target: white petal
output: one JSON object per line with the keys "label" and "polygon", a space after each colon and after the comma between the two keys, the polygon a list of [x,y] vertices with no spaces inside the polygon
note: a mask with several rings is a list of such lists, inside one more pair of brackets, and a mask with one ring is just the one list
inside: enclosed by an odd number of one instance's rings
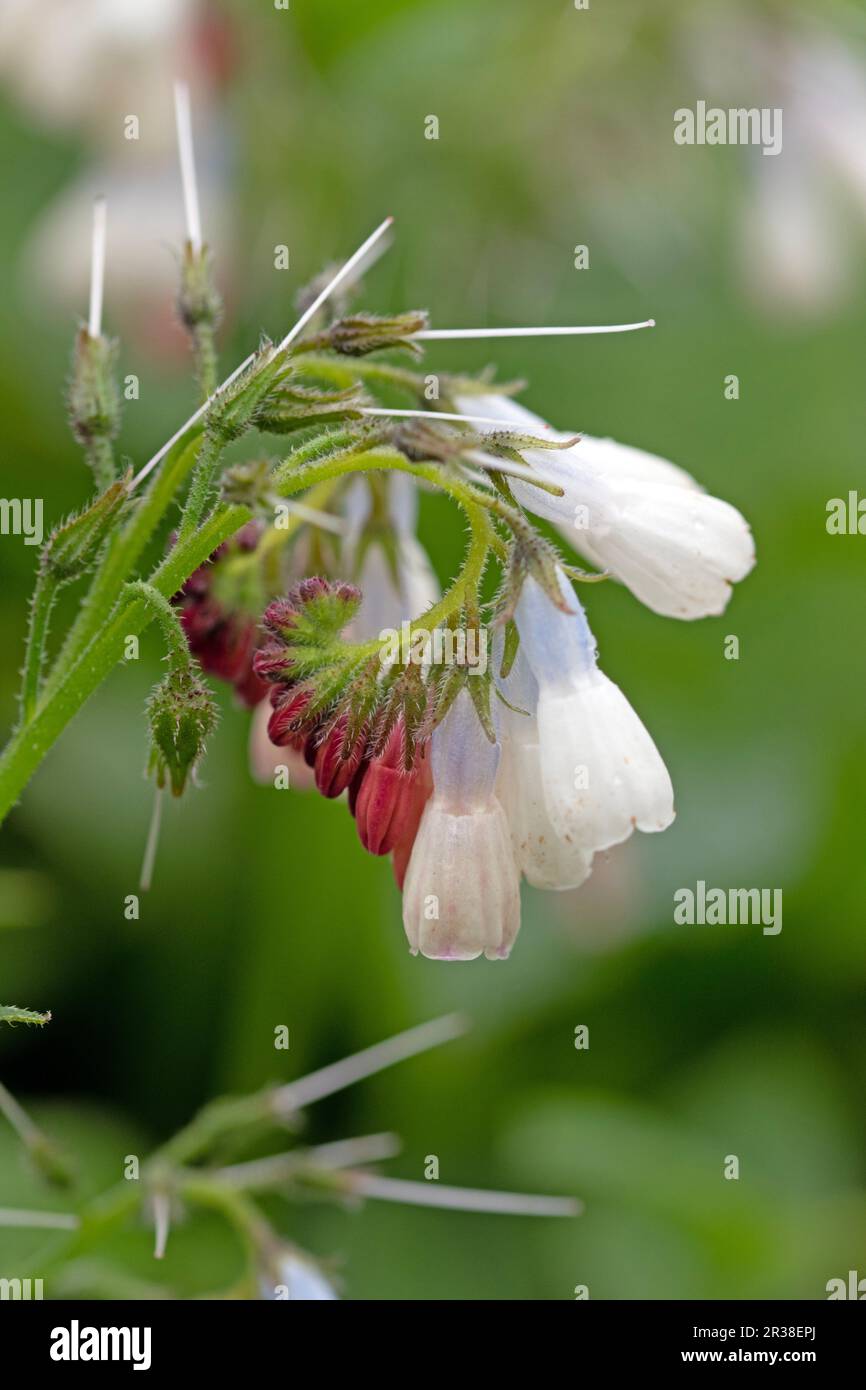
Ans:
{"label": "white petal", "polygon": [[537,740],[519,741],[506,737],[504,741],[497,786],[497,795],[506,813],[511,831],[513,851],[518,865],[529,883],[540,889],[563,890],[576,888],[586,880],[592,869],[592,854],[573,841],[565,840],[558,835],[550,818],[544,798],[540,750]]}
{"label": "white petal", "polygon": [[693,619],[724,612],[734,583],[745,577],[756,563],[753,536],[743,516],[728,503],[702,492],[677,486],[623,482],[612,487],[615,510],[608,525],[593,526],[591,517],[588,531],[561,531],[571,544],[600,568],[611,570],[647,607],[664,616]]}
{"label": "white petal", "polygon": [[507,957],[520,927],[519,873],[513,857],[507,820],[499,802],[492,799],[487,809],[467,815],[453,815],[434,796],[426,806],[408,865],[403,894],[403,922],[412,952],[440,960],[470,960],[482,954],[493,960]]}
{"label": "white petal", "polygon": [[[555,524],[566,541],[600,569],[608,569],[646,605],[662,615],[690,619],[722,613],[730,597],[732,584],[746,576],[755,563],[755,546],[748,524],[735,507],[702,491],[688,473],[664,459],[614,441],[582,436],[580,443],[565,451],[523,450],[526,461],[560,484],[565,494],[557,498],[519,479],[510,480],[516,497],[525,507]],[[544,421],[505,397],[487,396],[475,399],[475,411],[501,419],[504,427],[542,432]],[[472,397],[460,399],[467,411]]]}
{"label": "white petal", "polygon": [[539,739],[545,800],[550,818],[559,835],[589,850],[602,850],[627,838],[636,827],[649,833],[665,829],[674,818],[673,791],[669,774],[647,730],[618,687],[599,671],[577,682],[571,692],[542,688],[538,706]]}

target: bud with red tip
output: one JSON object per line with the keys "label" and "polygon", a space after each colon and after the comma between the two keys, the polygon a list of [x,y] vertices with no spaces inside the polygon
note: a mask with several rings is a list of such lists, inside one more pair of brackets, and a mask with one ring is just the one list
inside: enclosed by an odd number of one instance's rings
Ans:
{"label": "bud with red tip", "polygon": [[365,741],[363,737],[352,740],[349,732],[347,715],[341,715],[329,728],[322,739],[315,744],[315,758],[314,765],[316,785],[319,791],[328,798],[336,798],[346,791],[358,770],[363,754]]}
{"label": "bud with red tip", "polygon": [[[397,845],[403,842],[420,818],[420,812],[416,815],[420,787],[429,781],[425,753],[418,752],[410,772],[404,769],[404,727],[401,719],[393,728],[381,756],[370,760],[363,769],[360,781],[353,789],[353,809],[361,842],[370,853],[381,855],[391,853]],[[421,804],[429,792],[428,786]]]}

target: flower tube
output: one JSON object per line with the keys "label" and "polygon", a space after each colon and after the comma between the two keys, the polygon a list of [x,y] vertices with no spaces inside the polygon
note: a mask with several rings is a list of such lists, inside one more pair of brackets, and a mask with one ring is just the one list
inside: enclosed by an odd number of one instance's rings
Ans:
{"label": "flower tube", "polygon": [[515,614],[522,647],[538,685],[537,721],[543,797],[552,825],[560,837],[590,853],[626,840],[636,827],[648,833],[665,829],[674,820],[673,791],[669,774],[647,730],[619,688],[597,666],[595,642],[578,599],[561,571],[560,588],[573,613],[562,613],[533,578],[526,579]]}
{"label": "flower tube", "polygon": [[403,920],[412,953],[443,960],[469,960],[484,954],[489,959],[507,958],[520,926],[519,872],[513,856],[508,822],[494,790],[499,759],[499,746],[488,742],[468,692],[463,688],[431,740],[431,759],[434,790],[421,819],[404,880]]}
{"label": "flower tube", "polygon": [[502,751],[497,782],[497,794],[509,821],[515,858],[528,883],[541,889],[564,890],[579,887],[591,873],[592,854],[573,837],[559,835],[550,817],[545,799],[537,714],[538,686],[523,652],[519,651],[508,677],[502,683],[506,698],[515,709],[504,707],[500,713],[502,736]]}

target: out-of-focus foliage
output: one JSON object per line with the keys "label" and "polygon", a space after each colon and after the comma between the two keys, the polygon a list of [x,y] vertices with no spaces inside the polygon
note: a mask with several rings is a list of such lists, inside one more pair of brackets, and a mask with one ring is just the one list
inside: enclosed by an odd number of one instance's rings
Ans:
{"label": "out-of-focus foliage", "polygon": [[[864,229],[851,215],[843,294],[803,307],[802,296],[756,297],[741,229],[772,160],[751,149],[675,147],[672,110],[698,101],[784,106],[757,57],[821,35],[866,73],[866,20],[860,5],[633,3],[577,11],[565,0],[387,1],[297,0],[285,11],[235,2],[222,7],[220,79],[200,109],[226,222],[224,364],[235,365],[264,330],[285,331],[298,286],[393,212],[399,239],[366,286],[371,310],[429,307],[435,324],[659,321],[653,334],[502,344],[501,374],[529,379],[526,401],[561,427],[617,437],[676,460],[742,509],[753,523],[760,562],[723,617],[688,626],[657,618],[612,584],[586,593],[604,664],[652,728],[678,789],[674,828],[615,853],[580,895],[525,894],[523,931],[509,963],[449,966],[408,957],[388,865],[366,857],[341,806],[252,784],[246,766],[247,713],[226,706],[197,791],[166,811],[156,878],[137,923],[124,920],[123,897],[135,890],[150,808],[143,701],[161,666],[156,638],[99,693],[61,740],[4,830],[0,844],[0,997],[54,1012],[49,1027],[0,1034],[0,1077],[73,1153],[87,1190],[120,1177],[122,1158],[167,1136],[207,1097],[294,1076],[440,1011],[464,1007],[477,1021],[472,1036],[320,1105],[312,1139],[394,1128],[406,1142],[391,1171],[421,1178],[426,1155],[438,1155],[442,1181],[577,1193],[588,1205],[579,1221],[551,1223],[374,1206],[348,1215],[319,1205],[271,1212],[286,1235],[337,1264],[352,1298],[569,1298],[580,1283],[595,1297],[822,1297],[827,1280],[862,1265],[866,1233],[866,1015],[863,561],[866,538],[826,534],[826,504],[863,478]],[[128,180],[174,176],[171,143],[122,141],[122,119],[139,108],[138,77],[112,91],[103,134],[45,123],[7,87],[0,103],[0,152],[8,190],[0,223],[0,419],[3,425],[3,496],[44,496],[47,522],[81,504],[88,484],[61,407],[76,312],[33,277],[32,248],[53,202],[107,154]],[[167,329],[173,262],[168,248],[160,345],[124,314],[121,371],[140,376],[140,400],[127,404],[121,448],[141,463],[195,402],[180,332]],[[783,888],[784,928],[673,926],[673,891],[696,883]],[[10,724],[35,552],[13,536],[0,538],[1,716]],[[173,1237],[159,1278],[188,1293],[230,1282],[238,1254],[215,1223],[196,1219]],[[121,1236],[91,1283],[132,1297],[157,1279],[144,1229]],[[9,1132],[0,1131],[0,1206],[59,1206],[27,1171]],[[445,501],[424,498],[421,536],[446,578],[463,549],[462,527]],[[3,1273],[39,1247],[29,1235],[0,1231]],[[448,350],[448,366],[478,370],[493,354],[480,342]],[[756,60],[736,82],[723,58],[737,44]],[[276,1025],[290,1027],[289,1053],[273,1050]],[[274,270],[276,245],[290,247],[291,271]],[[590,246],[590,270],[573,269],[577,244]],[[109,235],[109,258],[124,268],[124,243]],[[120,309],[108,291],[106,325],[120,328]],[[739,1157],[739,1181],[723,1179],[726,1155]],[[726,635],[739,636],[739,661],[724,659]],[[439,116],[439,141],[424,140],[427,115]],[[727,374],[739,376],[740,399],[724,399]],[[574,1049],[577,1025],[589,1026],[590,1050]],[[803,156],[792,134],[777,163]],[[50,255],[80,255],[61,239]]]}

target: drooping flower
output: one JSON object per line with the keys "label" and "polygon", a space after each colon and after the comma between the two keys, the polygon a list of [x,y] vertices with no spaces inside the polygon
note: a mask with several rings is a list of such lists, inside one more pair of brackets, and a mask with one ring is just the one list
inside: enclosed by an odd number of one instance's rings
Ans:
{"label": "drooping flower", "polygon": [[648,832],[664,830],[674,819],[673,792],[669,774],[647,730],[619,688],[598,668],[595,642],[578,599],[562,572],[559,585],[572,613],[557,608],[534,578],[526,579],[517,608],[516,619],[523,649],[539,687],[537,718],[543,797],[552,825],[561,838],[590,852],[603,849],[626,839],[635,828]]}
{"label": "drooping flower", "polygon": [[371,496],[367,479],[357,478],[347,490],[346,507],[348,530],[345,542],[349,567],[357,567],[359,587],[363,595],[361,606],[352,624],[351,633],[356,641],[378,637],[383,630],[398,629],[402,621],[417,619],[440,598],[439,584],[428,556],[415,533],[418,503],[417,488],[408,476],[395,473],[388,480],[386,546],[373,539],[363,544],[363,533],[370,520]]}
{"label": "drooping flower", "polygon": [[[515,495],[524,506],[553,523],[567,542],[602,570],[608,570],[652,610],[664,616],[693,619],[723,612],[734,584],[748,574],[755,562],[754,542],[747,522],[733,506],[704,492],[685,471],[663,459],[628,446],[583,435],[578,443],[565,450],[521,450],[525,460],[563,488],[564,496],[554,496],[516,477],[510,481]],[[557,439],[569,438],[549,431],[544,421],[508,397],[492,395],[459,398],[460,408],[502,421],[503,427]]]}
{"label": "drooping flower", "polygon": [[430,748],[434,791],[427,803],[414,842],[404,882],[403,920],[412,953],[443,960],[469,960],[484,954],[489,959],[507,958],[520,926],[519,872],[512,851],[508,821],[494,791],[499,757],[499,746],[488,741],[467,691],[462,688],[439,728],[434,732]]}
{"label": "drooping flower", "polygon": [[506,813],[511,830],[513,849],[518,866],[529,883],[541,889],[564,890],[579,887],[592,870],[592,853],[573,837],[560,835],[553,823],[546,805],[537,715],[538,687],[523,652],[519,650],[513,668],[501,686],[512,709],[504,707],[500,713],[502,748],[497,784],[497,795]]}
{"label": "drooping flower", "polygon": [[397,720],[381,755],[365,761],[358,771],[350,795],[350,807],[355,817],[359,837],[365,849],[376,855],[389,854],[398,847],[411,849],[424,806],[432,788],[429,760],[425,749],[417,753],[410,770],[404,768],[404,749],[405,733],[402,720]]}

